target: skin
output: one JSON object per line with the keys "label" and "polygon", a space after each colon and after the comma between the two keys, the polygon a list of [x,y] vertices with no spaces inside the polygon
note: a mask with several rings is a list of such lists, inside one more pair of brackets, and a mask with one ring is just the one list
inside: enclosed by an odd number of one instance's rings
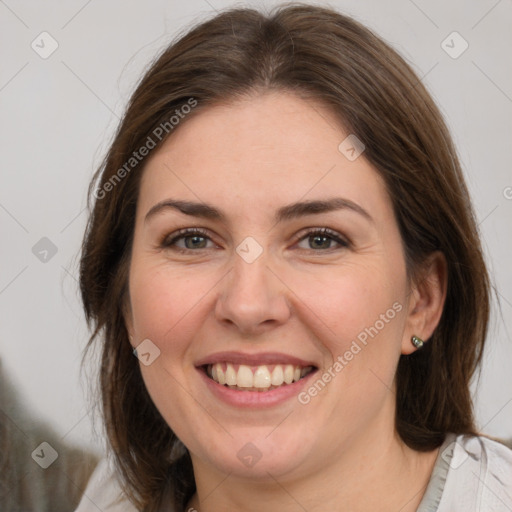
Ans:
{"label": "skin", "polygon": [[[323,106],[286,93],[256,94],[232,104],[212,106],[187,119],[147,161],[140,189],[129,278],[129,302],[126,322],[134,347],[147,338],[159,348],[160,356],[149,366],[141,365],[142,377],[157,408],[191,453],[198,490],[188,505],[203,512],[239,508],[247,511],[346,510],[415,511],[421,499],[438,452],[418,453],[405,446],[394,429],[395,400],[394,381],[399,355],[413,353],[412,334],[428,340],[439,320],[445,296],[446,272],[442,255],[434,254],[419,283],[408,280],[401,240],[389,195],[380,176],[363,155],[351,162],[337,148],[348,135]],[[279,352],[315,362],[320,374],[349,349],[353,340],[397,303],[403,307],[308,404],[302,404],[294,397],[277,406],[243,410],[215,398],[193,364],[216,351],[237,351],[245,353]],[[372,220],[348,208],[276,222],[273,215],[278,208],[301,200],[347,198],[368,212]],[[146,219],[152,207],[169,198],[209,203],[225,213],[224,221],[188,216],[174,209],[163,209]],[[182,238],[173,246],[163,247],[161,241],[178,230],[192,227],[206,229],[207,238]],[[249,264],[235,250],[248,235],[256,239],[263,253]],[[307,236],[306,229],[328,227],[349,242],[347,246]],[[250,468],[242,464],[236,453],[249,441],[257,447],[262,458]]]}

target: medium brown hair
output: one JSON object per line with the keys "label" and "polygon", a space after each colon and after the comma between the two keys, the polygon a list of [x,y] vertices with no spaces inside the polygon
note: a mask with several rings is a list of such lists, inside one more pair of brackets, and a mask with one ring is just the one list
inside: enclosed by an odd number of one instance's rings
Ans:
{"label": "medium brown hair", "polygon": [[[230,9],[193,28],[162,52],[143,77],[131,99],[112,145],[90,188],[92,210],[83,244],[80,272],[81,291],[87,319],[94,328],[90,343],[97,337],[102,341],[101,385],[102,407],[107,435],[128,495],[140,510],[156,510],[166,488],[171,490],[175,505],[182,508],[195,490],[191,461],[188,453],[171,463],[169,455],[177,439],[152,402],[141,377],[138,360],[132,354],[123,315],[138,193],[144,162],[112,181],[136,150],[177,110],[193,98],[198,105],[189,116],[198,115],[204,107],[270,90],[291,93],[325,104],[349,133],[356,134],[366,147],[364,155],[384,179],[395,213],[403,243],[408,275],[417,275],[427,257],[437,250],[446,256],[448,271],[447,297],[440,322],[423,349],[400,359],[396,377],[396,428],[403,442],[419,451],[431,450],[441,445],[446,433],[475,433],[469,382],[481,360],[489,314],[489,280],[482,254],[475,218],[457,155],[442,116],[416,74],[390,46],[354,20],[330,9],[303,4],[280,6],[267,15],[251,9]],[[103,194],[109,181],[108,198]]]}

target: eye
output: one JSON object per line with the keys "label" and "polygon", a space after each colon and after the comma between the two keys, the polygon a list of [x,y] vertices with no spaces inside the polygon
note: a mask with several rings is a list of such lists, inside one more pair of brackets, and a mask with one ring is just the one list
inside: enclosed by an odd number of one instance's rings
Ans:
{"label": "eye", "polygon": [[213,247],[207,247],[207,242],[211,241],[206,230],[198,228],[188,228],[186,229],[182,229],[177,232],[165,237],[160,244],[162,248],[175,248],[179,251],[184,252],[188,250],[201,249],[209,249]]}
{"label": "eye", "polygon": [[332,246],[333,241],[343,248],[347,248],[350,245],[348,241],[343,238],[340,234],[327,228],[315,228],[310,230],[303,236],[299,240],[299,244],[305,241],[308,243],[309,247],[301,247],[301,249],[326,250],[332,250],[337,248]]}
{"label": "eye", "polygon": [[[165,237],[159,245],[163,248],[168,248],[182,252],[193,251],[199,249],[211,249],[215,247],[208,246],[208,242],[215,243],[211,240],[207,231],[200,228],[185,228]],[[347,248],[351,244],[338,233],[328,228],[314,228],[299,236],[297,245],[302,249],[306,250],[325,251],[331,251],[337,248],[332,246],[335,242],[339,248]],[[300,243],[308,242],[308,247],[301,247]]]}

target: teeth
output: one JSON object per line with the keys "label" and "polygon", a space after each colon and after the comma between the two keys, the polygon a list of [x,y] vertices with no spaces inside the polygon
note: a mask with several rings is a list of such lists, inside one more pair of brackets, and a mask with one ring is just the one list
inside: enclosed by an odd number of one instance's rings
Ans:
{"label": "teeth", "polygon": [[[221,366],[219,365],[218,364],[217,370],[217,378],[214,377],[214,381],[215,379],[219,384],[224,385],[226,382],[226,377],[224,372]],[[217,365],[214,365],[214,367],[217,366]]]}
{"label": "teeth", "polygon": [[283,384],[284,380],[284,378],[283,369],[281,365],[276,365],[272,373],[271,384],[275,386],[279,386]]}
{"label": "teeth", "polygon": [[225,374],[226,384],[231,385],[237,385],[237,375],[232,365],[228,363],[227,366]]}
{"label": "teeth", "polygon": [[236,385],[240,387],[248,388],[253,387],[253,380],[254,382],[253,374],[250,368],[244,365],[240,365],[237,376],[237,380]]}
{"label": "teeth", "polygon": [[226,385],[234,389],[240,388],[252,391],[266,391],[285,384],[290,384],[299,380],[304,377],[312,371],[313,367],[302,367],[290,365],[274,365],[272,373],[267,365],[264,365],[253,368],[247,365],[239,365],[237,371],[232,363],[216,363],[208,367],[207,372],[212,379],[222,385]]}
{"label": "teeth", "polygon": [[294,367],[291,365],[286,365],[284,371],[284,381],[286,384],[290,384],[293,382],[294,372]]}
{"label": "teeth", "polygon": [[271,385],[271,376],[267,366],[261,366],[257,368],[255,374],[254,372],[253,386],[259,388],[269,388]]}

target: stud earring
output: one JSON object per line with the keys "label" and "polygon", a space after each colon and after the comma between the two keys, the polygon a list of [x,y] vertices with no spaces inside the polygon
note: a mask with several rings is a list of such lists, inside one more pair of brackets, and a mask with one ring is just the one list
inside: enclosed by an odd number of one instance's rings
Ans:
{"label": "stud earring", "polygon": [[420,349],[423,347],[424,343],[424,341],[420,338],[416,336],[413,335],[411,339],[412,344],[418,349]]}

